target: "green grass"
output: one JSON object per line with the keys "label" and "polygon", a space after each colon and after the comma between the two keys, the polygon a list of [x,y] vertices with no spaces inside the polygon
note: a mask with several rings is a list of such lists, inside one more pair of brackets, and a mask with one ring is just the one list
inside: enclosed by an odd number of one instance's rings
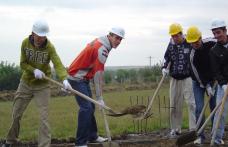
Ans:
{"label": "green grass", "polygon": [[[50,102],[49,113],[49,120],[51,128],[52,137],[64,139],[64,138],[75,137],[75,132],[77,124],[77,118],[78,106],[73,96],[63,97],[52,98]],[[132,103],[136,105],[138,96],[138,104],[144,103],[144,104],[148,101],[147,97],[153,95],[154,90],[140,90],[138,91],[126,91],[110,92],[104,94],[106,105],[110,107],[116,111],[121,111],[126,107],[131,105],[130,98],[132,96]],[[39,125],[39,113],[33,100],[28,107],[24,113],[21,123],[20,135],[20,139],[25,141],[32,140],[36,140],[37,136],[37,132]],[[137,131],[137,125],[138,121],[134,121],[135,125],[134,127],[133,123],[133,119],[129,116],[125,116],[121,117],[107,117],[112,136],[118,135],[126,133],[131,133]],[[157,97],[153,105],[152,112],[154,113],[152,118],[147,120],[147,130],[150,131],[157,129],[161,127],[165,128],[169,128],[169,110],[167,109],[161,108],[161,112],[159,114],[158,107],[158,99]],[[0,102],[0,115],[1,113],[0,122],[0,139],[5,138],[11,122],[11,114],[13,102]],[[169,105],[168,94],[168,88],[162,88],[159,95],[161,107],[167,106]],[[102,115],[98,109],[96,109],[96,116],[99,134],[105,135],[104,125],[104,121]],[[184,120],[183,127],[187,127],[188,124],[186,108],[184,110]],[[141,122],[145,125],[145,121]],[[142,102],[142,97],[144,98]],[[165,101],[163,100],[165,96]],[[159,125],[161,121],[161,126]]]}

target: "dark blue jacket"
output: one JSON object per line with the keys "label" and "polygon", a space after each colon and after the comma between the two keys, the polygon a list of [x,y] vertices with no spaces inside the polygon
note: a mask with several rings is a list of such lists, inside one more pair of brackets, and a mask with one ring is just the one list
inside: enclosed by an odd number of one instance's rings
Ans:
{"label": "dark blue jacket", "polygon": [[184,79],[188,77],[190,77],[190,60],[189,60],[191,48],[190,44],[186,42],[186,40],[181,44],[176,45],[172,39],[171,39],[164,56],[165,62],[164,60],[164,64],[162,68],[166,68],[167,67],[169,62],[171,62],[169,72],[170,76],[174,78],[175,79],[180,80]]}

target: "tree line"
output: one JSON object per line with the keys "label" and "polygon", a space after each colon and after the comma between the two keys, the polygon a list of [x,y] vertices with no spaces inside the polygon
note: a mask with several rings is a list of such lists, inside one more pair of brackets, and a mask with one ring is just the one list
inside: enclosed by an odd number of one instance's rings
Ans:
{"label": "tree line", "polygon": [[[145,83],[158,82],[161,76],[161,64],[157,64],[150,67],[139,68],[135,69],[125,69],[109,70],[105,70],[104,75],[104,80],[106,84],[138,84]],[[0,90],[13,90],[17,89],[20,79],[22,72],[19,66],[13,63],[12,64],[7,62],[1,61],[0,64]],[[54,77],[52,77],[56,79],[58,78]]]}
{"label": "tree line", "polygon": [[12,64],[7,62],[1,61],[0,64],[0,90],[15,90],[18,86],[20,79],[22,73],[20,67],[16,65],[13,62]]}

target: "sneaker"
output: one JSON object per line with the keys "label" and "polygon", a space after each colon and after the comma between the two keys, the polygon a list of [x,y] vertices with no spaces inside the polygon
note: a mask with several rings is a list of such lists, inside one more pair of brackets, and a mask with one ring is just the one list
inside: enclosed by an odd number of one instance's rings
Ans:
{"label": "sneaker", "polygon": [[5,143],[1,146],[4,147],[11,147],[13,145],[6,143]]}
{"label": "sneaker", "polygon": [[203,142],[202,138],[200,137],[198,138],[194,141],[194,144],[199,145],[201,145]]}
{"label": "sneaker", "polygon": [[170,138],[173,139],[178,137],[176,136],[180,134],[179,133],[172,129],[169,135]]}
{"label": "sneaker", "polygon": [[109,138],[103,138],[105,137],[98,136],[96,140],[93,142],[101,143],[109,140],[107,139]]}
{"label": "sneaker", "polygon": [[215,140],[215,144],[218,145],[224,145],[224,141],[221,139],[217,139],[219,140]]}

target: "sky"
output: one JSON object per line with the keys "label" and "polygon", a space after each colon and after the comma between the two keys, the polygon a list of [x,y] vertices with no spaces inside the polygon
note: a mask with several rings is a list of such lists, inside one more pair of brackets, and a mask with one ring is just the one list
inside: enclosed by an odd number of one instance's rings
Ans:
{"label": "sky", "polygon": [[69,66],[76,56],[82,51],[86,44],[98,37],[106,35],[111,28],[116,26],[124,28],[126,33],[125,37],[117,49],[112,49],[105,66],[148,66],[150,63],[150,56],[152,65],[158,63],[162,62],[164,54],[170,38],[168,31],[169,25],[176,22],[181,24],[185,32],[189,26],[196,25],[201,31],[204,38],[213,36],[210,30],[211,21],[215,18],[219,18],[224,19],[228,24],[227,9],[228,4],[227,0],[143,0],[0,0],[0,52],[0,61],[5,61],[19,65],[20,59],[20,48],[22,40],[31,34],[33,22],[39,18],[43,18],[47,20],[50,28],[50,33],[48,37],[55,47],[64,65]]}

